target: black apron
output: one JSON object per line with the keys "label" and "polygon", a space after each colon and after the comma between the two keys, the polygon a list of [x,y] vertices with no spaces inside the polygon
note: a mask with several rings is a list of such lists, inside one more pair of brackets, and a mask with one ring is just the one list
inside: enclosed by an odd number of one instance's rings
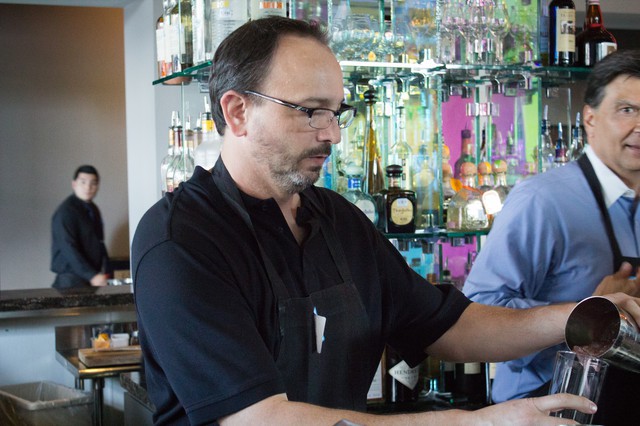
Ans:
{"label": "black apron", "polygon": [[[593,424],[610,426],[629,425],[637,426],[640,422],[640,374],[632,372],[610,365],[605,379],[598,403],[598,410],[594,417]],[[618,271],[624,261],[630,262],[636,269],[640,264],[640,258],[623,257],[615,236],[611,220],[604,199],[601,187],[594,170],[587,156],[583,154],[577,161],[584,174],[597,202],[612,250],[613,258],[614,272]]]}
{"label": "black apron", "polygon": [[[259,241],[250,217],[243,203],[240,193],[220,159],[212,171],[214,182],[221,191],[226,202],[239,214],[254,236],[273,292],[277,299],[278,319],[281,343],[276,363],[285,380],[287,397],[292,401],[301,401],[332,408],[339,408],[366,411],[366,396],[372,380],[372,373],[364,361],[374,348],[366,311],[352,280],[345,256],[335,230],[314,200],[310,197],[305,198],[320,217],[320,228],[341,277],[341,283],[326,283],[325,289],[311,294],[307,297],[292,298]],[[316,336],[315,328],[318,316],[326,318],[326,325],[322,336]],[[323,340],[321,347],[316,343]]]}

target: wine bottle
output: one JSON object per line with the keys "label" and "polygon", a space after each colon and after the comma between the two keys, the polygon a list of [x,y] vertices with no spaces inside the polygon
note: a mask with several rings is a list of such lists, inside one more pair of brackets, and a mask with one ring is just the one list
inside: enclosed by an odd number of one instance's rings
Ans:
{"label": "wine bottle", "polygon": [[575,49],[575,29],[576,11],[574,2],[571,0],[553,0],[549,5],[549,65],[554,66],[572,66],[574,63]]}
{"label": "wine bottle", "polygon": [[372,195],[380,193],[384,188],[384,180],[381,157],[379,149],[375,121],[375,114],[374,107],[376,100],[375,91],[371,90],[367,90],[364,94],[364,98],[367,105],[368,115],[367,120],[367,128],[365,148],[365,164],[364,191]]}
{"label": "wine bottle", "polygon": [[482,363],[476,362],[472,362],[468,363],[457,363],[455,366],[455,391],[467,397],[467,400],[471,403],[483,403],[486,398],[484,365]]}
{"label": "wine bottle", "polygon": [[576,38],[576,66],[591,67],[597,62],[601,60],[609,54],[617,50],[617,43],[615,37],[605,28],[602,17],[599,0],[586,0],[586,12],[584,28]]}

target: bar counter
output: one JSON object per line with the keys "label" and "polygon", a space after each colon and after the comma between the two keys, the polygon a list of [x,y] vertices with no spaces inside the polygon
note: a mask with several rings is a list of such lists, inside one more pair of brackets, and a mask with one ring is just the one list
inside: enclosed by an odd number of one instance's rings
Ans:
{"label": "bar counter", "polygon": [[12,290],[0,291],[0,320],[7,318],[58,316],[68,315],[72,312],[102,310],[123,309],[131,309],[133,305],[132,285],[122,285],[120,286],[89,287],[62,289],[46,288],[42,289]]}

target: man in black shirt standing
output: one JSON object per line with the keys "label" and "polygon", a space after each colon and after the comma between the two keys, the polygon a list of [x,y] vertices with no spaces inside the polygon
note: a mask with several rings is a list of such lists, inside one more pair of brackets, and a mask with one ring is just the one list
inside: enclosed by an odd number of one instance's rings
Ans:
{"label": "man in black shirt standing", "polygon": [[52,217],[52,253],[51,270],[57,274],[53,287],[60,288],[91,286],[103,286],[107,284],[108,255],[104,243],[104,229],[99,209],[93,202],[99,188],[99,176],[97,171],[92,165],[82,165],[75,171],[72,183],[73,194],[63,201]]}

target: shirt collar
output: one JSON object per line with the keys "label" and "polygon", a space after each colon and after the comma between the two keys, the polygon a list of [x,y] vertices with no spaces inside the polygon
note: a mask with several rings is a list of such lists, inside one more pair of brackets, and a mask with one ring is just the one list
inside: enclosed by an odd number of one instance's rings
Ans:
{"label": "shirt collar", "polygon": [[610,169],[605,165],[593,151],[588,144],[585,148],[585,152],[591,163],[602,188],[604,200],[607,208],[609,208],[622,196],[633,198],[636,196],[635,192],[630,188]]}

